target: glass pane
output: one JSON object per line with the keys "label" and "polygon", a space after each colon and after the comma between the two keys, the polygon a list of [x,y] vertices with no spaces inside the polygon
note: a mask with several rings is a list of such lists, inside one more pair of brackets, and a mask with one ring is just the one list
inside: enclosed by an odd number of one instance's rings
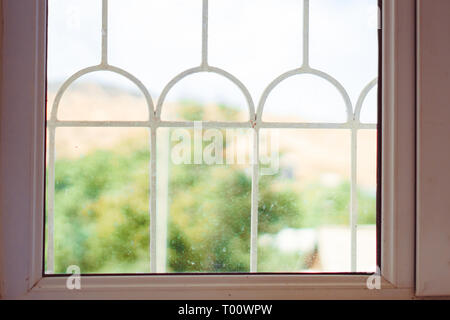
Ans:
{"label": "glass pane", "polygon": [[50,0],[48,3],[48,48],[47,73],[49,90],[56,90],[66,79],[79,70],[90,66],[97,65],[100,61],[101,53],[101,1],[83,0]]}
{"label": "glass pane", "polygon": [[224,69],[236,76],[246,85],[256,104],[269,83],[281,74],[298,66],[302,63],[301,50],[302,20],[302,1],[296,0],[248,0],[244,1],[238,0],[214,0],[209,2],[209,60],[210,64]]}
{"label": "glass pane", "polygon": [[[140,273],[149,272],[149,158],[148,129],[98,128],[57,128],[55,135],[56,158],[55,163],[54,215],[54,241],[55,273],[65,273],[69,266],[77,265],[83,273]],[[47,188],[47,199],[51,193]]]}
{"label": "glass pane", "polygon": [[[157,250],[167,252],[159,255],[158,272],[249,272],[251,175],[249,163],[249,156],[251,137],[249,130],[237,129],[220,130],[215,128],[201,129],[174,128],[176,129],[158,129],[157,195],[158,219],[164,221],[157,229],[166,234],[166,239],[162,239]],[[167,228],[166,232],[161,228]]]}
{"label": "glass pane", "polygon": [[[350,272],[350,167],[350,132],[346,130],[267,129],[261,132],[261,144],[262,170],[272,167],[273,171],[263,170],[259,185],[260,190],[258,255],[258,271],[277,272]],[[276,156],[279,156],[279,168],[276,163]],[[271,150],[273,146],[279,150]]]}
{"label": "glass pane", "polygon": [[338,80],[346,89],[354,105],[355,104],[363,87],[375,78],[378,72],[378,38],[377,34],[378,16],[378,0],[310,0],[310,61],[311,67],[324,71]]}
{"label": "glass pane", "polygon": [[364,272],[375,272],[376,260],[376,211],[377,165],[376,161],[377,157],[377,130],[361,130],[358,132],[357,157],[358,211],[357,248],[357,271]]}
{"label": "glass pane", "polygon": [[344,100],[340,92],[329,82],[317,76],[308,74],[304,74],[291,77],[281,82],[273,89],[268,97],[264,106],[262,120],[268,122],[286,122],[343,123],[347,121],[347,108]]}
{"label": "glass pane", "polygon": [[123,68],[141,80],[155,98],[159,96],[166,84],[175,76],[185,70],[199,65],[201,58],[201,11],[202,1],[168,0],[109,0],[109,59],[111,64]]}

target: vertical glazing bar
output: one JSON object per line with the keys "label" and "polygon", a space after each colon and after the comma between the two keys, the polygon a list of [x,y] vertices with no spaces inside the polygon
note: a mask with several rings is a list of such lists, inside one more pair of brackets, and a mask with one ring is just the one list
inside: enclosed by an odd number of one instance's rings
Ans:
{"label": "vertical glazing bar", "polygon": [[202,59],[201,66],[206,68],[208,65],[208,0],[203,0],[202,15]]}
{"label": "vertical glazing bar", "polygon": [[358,131],[356,127],[351,128],[351,208],[350,213],[351,235],[351,272],[356,272],[357,266],[357,219],[358,213],[357,184],[357,135]]}
{"label": "vertical glazing bar", "polygon": [[48,173],[47,182],[47,219],[46,217],[47,225],[47,251],[46,272],[50,274],[54,273],[54,202],[55,180],[55,127],[48,127],[49,133],[48,157],[47,175]]}
{"label": "vertical glazing bar", "polygon": [[252,182],[251,205],[251,223],[250,256],[250,272],[257,272],[257,261],[258,227],[258,216],[259,182],[259,129],[256,127],[253,131],[253,136],[252,157],[251,161],[252,165]]}
{"label": "vertical glazing bar", "polygon": [[107,65],[108,63],[108,0],[102,0],[102,48],[101,65]]}
{"label": "vertical glazing bar", "polygon": [[302,67],[309,67],[309,26],[310,28],[309,21],[309,0],[304,0],[303,15],[303,63]]}
{"label": "vertical glazing bar", "polygon": [[156,127],[152,127],[151,129],[150,162],[150,273],[156,273],[157,271],[156,251],[157,247],[157,228],[156,205]]}

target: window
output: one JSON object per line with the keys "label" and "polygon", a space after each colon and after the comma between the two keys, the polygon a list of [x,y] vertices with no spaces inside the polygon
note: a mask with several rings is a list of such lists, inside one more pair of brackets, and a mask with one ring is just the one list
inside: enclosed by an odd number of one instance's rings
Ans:
{"label": "window", "polygon": [[[248,272],[376,272],[376,156],[378,45],[376,0],[320,1],[207,1],[131,1],[98,1],[49,1],[47,220],[47,273],[65,273],[69,266],[78,265],[83,273]],[[147,18],[150,11],[160,18]]]}
{"label": "window", "polygon": [[[415,7],[413,1],[384,2],[383,15],[383,142],[382,162],[383,166],[382,214],[383,224],[381,248],[382,258],[381,274],[383,278],[382,290],[366,290],[367,275],[331,275],[279,274],[171,276],[158,275],[148,276],[93,276],[83,278],[83,297],[169,298],[204,298],[243,297],[288,298],[347,298],[412,297],[414,242],[411,236],[414,224],[413,206],[414,198],[410,191],[413,185],[414,157],[413,103],[414,99],[414,19]],[[2,296],[8,297],[47,298],[56,296],[69,298],[79,296],[79,292],[68,291],[65,287],[66,277],[50,277],[42,273],[43,259],[43,188],[45,160],[44,117],[42,110],[45,100],[46,6],[48,1],[21,3],[15,1],[5,1],[3,8],[5,20],[3,59],[2,132],[2,176],[9,188],[2,187],[2,214],[2,218],[1,276],[4,281],[1,290]],[[403,146],[400,154],[398,145]]]}

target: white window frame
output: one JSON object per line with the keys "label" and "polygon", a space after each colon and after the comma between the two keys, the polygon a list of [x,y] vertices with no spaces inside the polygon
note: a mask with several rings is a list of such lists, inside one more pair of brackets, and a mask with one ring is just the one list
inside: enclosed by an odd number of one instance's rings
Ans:
{"label": "white window frame", "polygon": [[66,276],[54,277],[43,276],[43,217],[45,146],[45,121],[44,106],[46,98],[45,78],[46,70],[46,0],[29,0],[23,1],[3,0],[1,10],[3,23],[1,59],[0,168],[1,175],[0,224],[0,293],[2,298],[51,299],[103,298],[166,299],[362,299],[414,298],[415,162],[415,6],[415,0],[384,0],[383,11],[382,148],[382,193],[381,290],[370,290],[366,287],[367,275],[272,275],[254,274],[232,275],[197,275],[87,276],[82,277],[82,290],[66,290]]}

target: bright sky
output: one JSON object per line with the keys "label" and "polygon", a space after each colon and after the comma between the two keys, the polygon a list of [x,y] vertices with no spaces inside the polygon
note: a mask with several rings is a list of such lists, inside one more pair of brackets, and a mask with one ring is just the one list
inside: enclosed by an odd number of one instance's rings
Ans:
{"label": "bright sky", "polygon": [[[265,87],[280,74],[302,65],[302,0],[209,0],[209,64],[224,69],[240,79],[249,90],[256,106]],[[149,90],[155,102],[165,85],[181,71],[200,65],[202,0],[109,0],[109,63],[124,69],[139,78]],[[377,76],[378,49],[377,38],[377,0],[310,0],[310,63],[312,67],[328,73],[342,83],[349,94],[354,106],[362,89]],[[65,79],[80,69],[100,63],[101,52],[101,0],[49,0],[48,76],[51,90],[57,89]],[[297,115],[309,121],[345,121],[344,103],[339,93],[326,82],[314,76],[297,76],[282,83],[269,97],[265,110],[273,114],[288,116]],[[231,82],[217,75],[203,73],[187,78],[174,87],[167,99],[172,102],[181,99],[194,99],[199,101],[224,103],[245,109],[246,103],[243,96]],[[110,73],[98,73],[84,78],[130,88],[128,82]],[[361,119],[368,121],[376,119],[376,90],[371,90]]]}

